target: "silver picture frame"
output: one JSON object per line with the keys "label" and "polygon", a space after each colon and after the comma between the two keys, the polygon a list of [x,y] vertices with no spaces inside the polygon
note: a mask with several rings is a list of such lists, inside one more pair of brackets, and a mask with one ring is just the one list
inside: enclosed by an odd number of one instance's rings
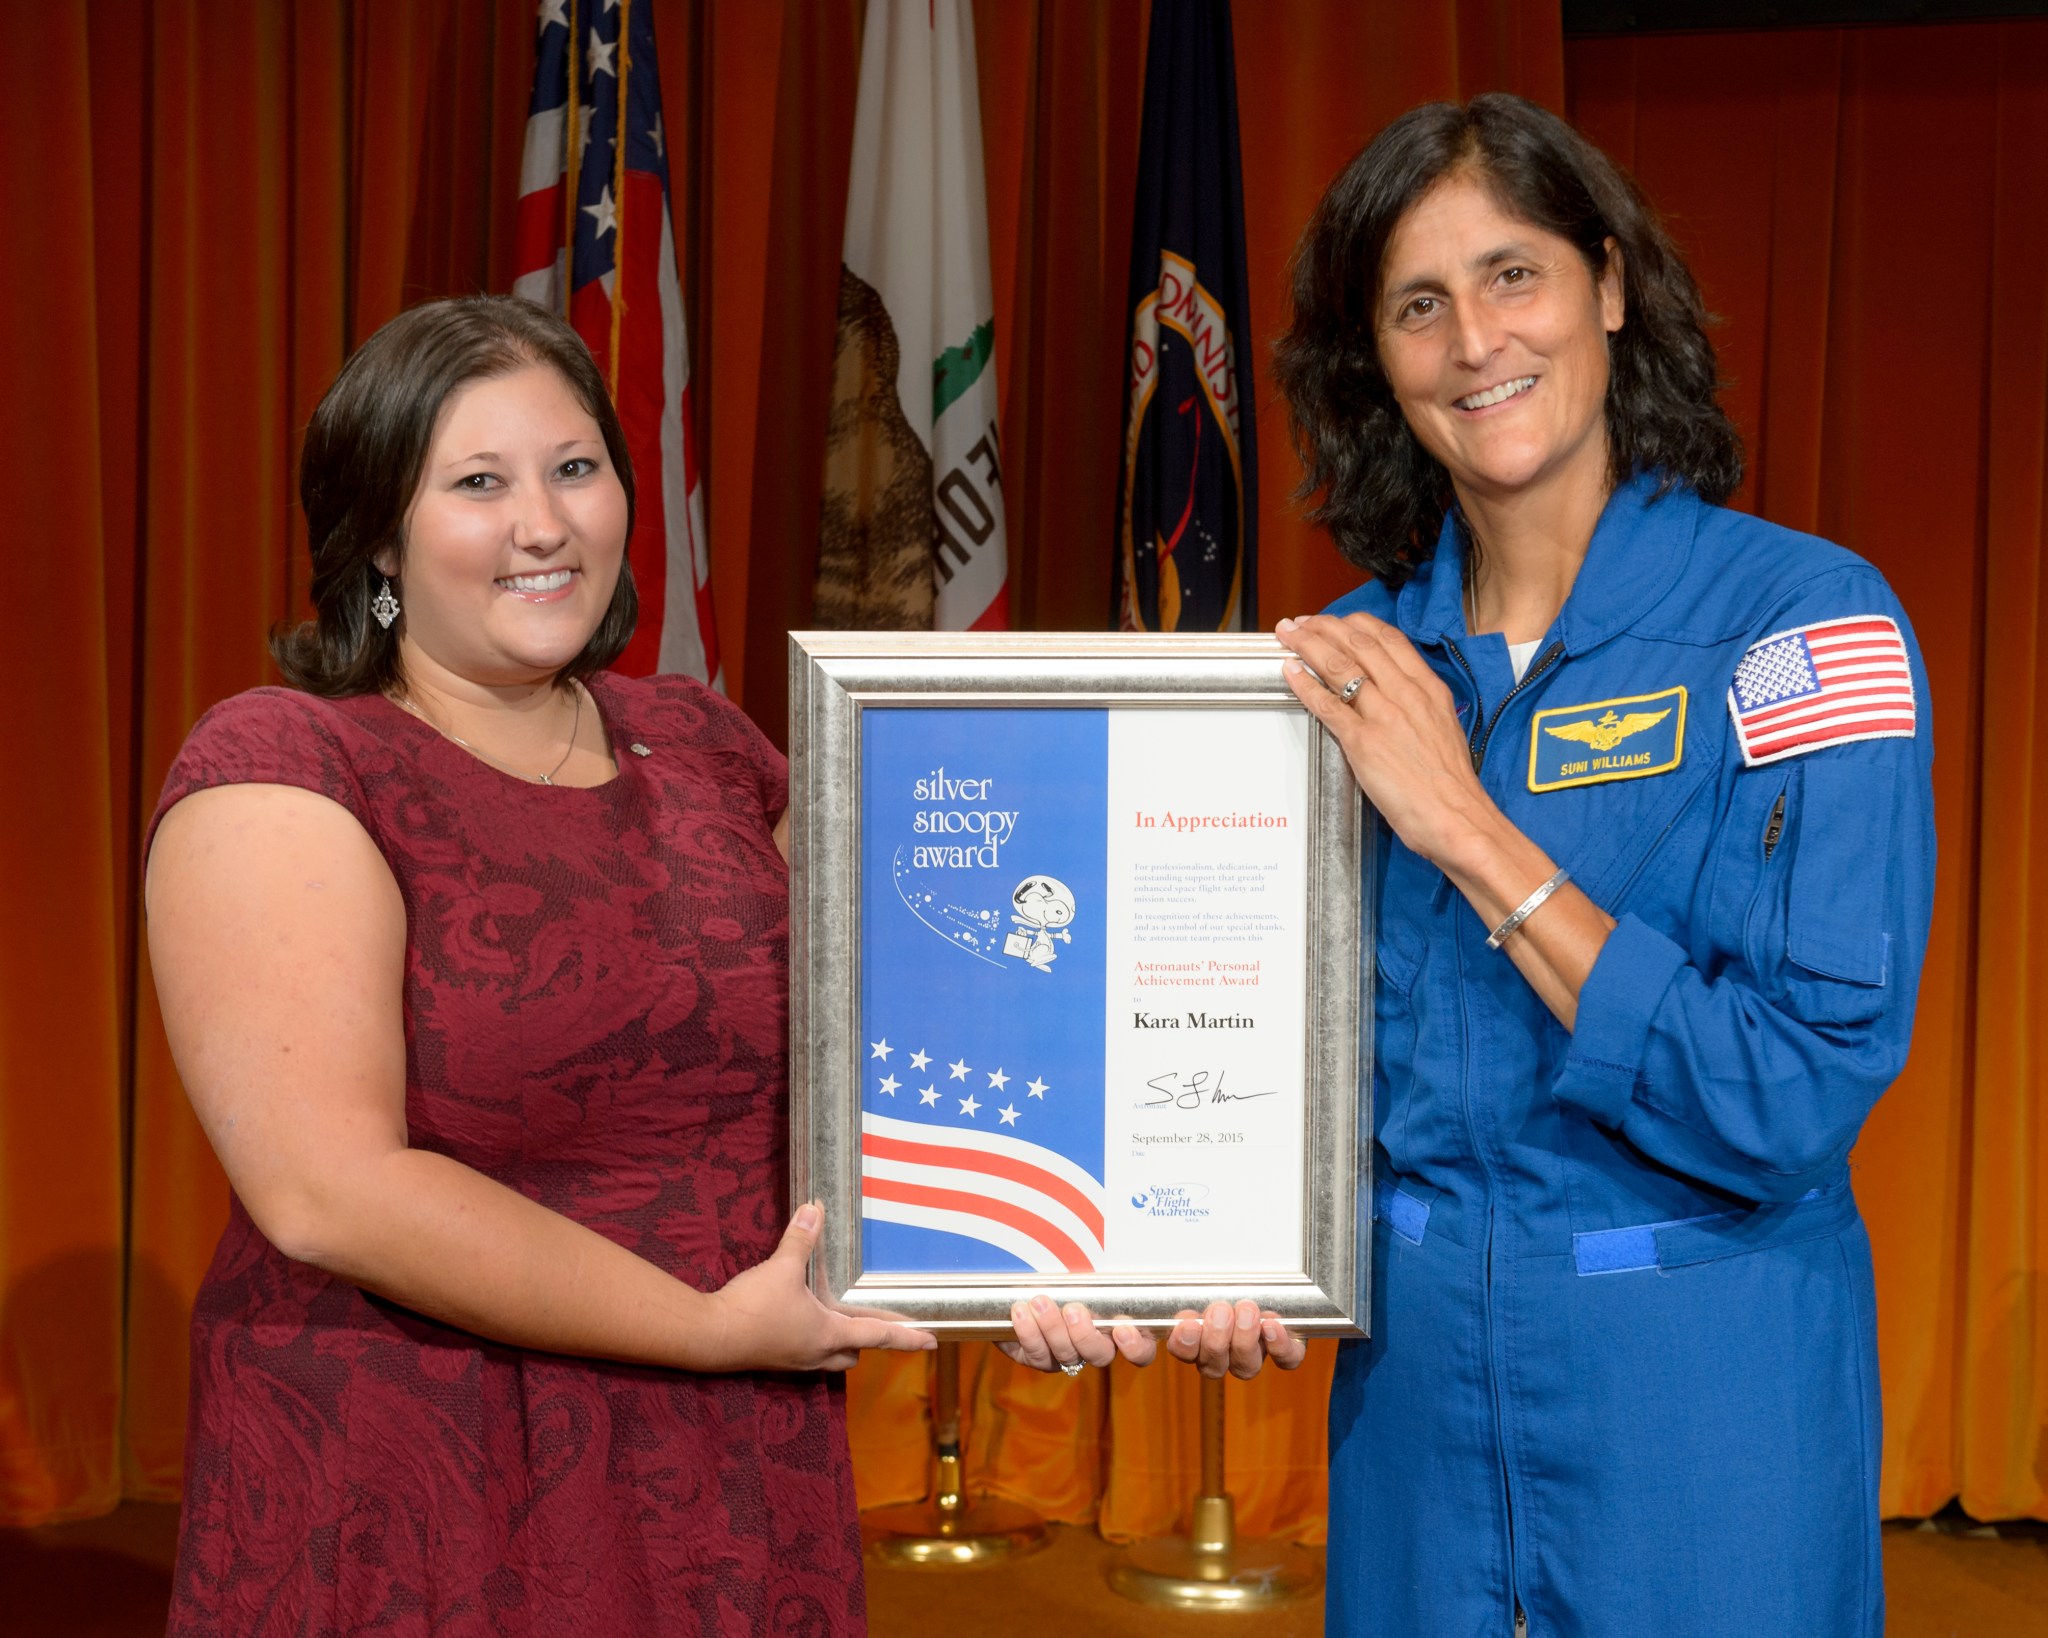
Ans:
{"label": "silver picture frame", "polygon": [[1087,1273],[893,1272],[862,1267],[862,1096],[866,1055],[862,1007],[863,712],[879,707],[1176,709],[1194,712],[1303,711],[1281,675],[1285,651],[1269,634],[908,633],[796,631],[790,634],[791,1048],[790,1180],[793,1200],[822,1199],[828,1228],[811,1277],[821,1299],[891,1311],[951,1339],[1008,1336],[1011,1304],[1037,1292],[1088,1304],[1100,1319],[1160,1325],[1185,1308],[1249,1298],[1307,1336],[1364,1336],[1371,1307],[1371,900],[1363,890],[1369,818],[1339,746],[1311,717],[1307,762],[1306,929],[1302,964],[1304,1076],[1299,1266],[1221,1276],[1099,1268]]}

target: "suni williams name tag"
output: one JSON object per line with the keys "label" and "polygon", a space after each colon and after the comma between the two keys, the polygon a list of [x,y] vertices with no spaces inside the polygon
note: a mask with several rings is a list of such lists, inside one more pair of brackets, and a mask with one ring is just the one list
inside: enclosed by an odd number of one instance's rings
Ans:
{"label": "suni williams name tag", "polygon": [[1531,791],[1539,792],[1659,774],[1675,769],[1682,761],[1688,690],[1680,685],[1664,691],[1538,711],[1532,721],[1528,784]]}

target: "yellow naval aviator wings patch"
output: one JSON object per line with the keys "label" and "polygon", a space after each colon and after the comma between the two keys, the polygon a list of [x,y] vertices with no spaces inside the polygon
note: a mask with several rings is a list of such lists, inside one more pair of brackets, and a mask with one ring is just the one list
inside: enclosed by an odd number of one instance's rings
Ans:
{"label": "yellow naval aviator wings patch", "polygon": [[1660,774],[1677,767],[1682,760],[1688,690],[1681,685],[1660,692],[1542,710],[1532,720],[1528,786],[1536,792]]}

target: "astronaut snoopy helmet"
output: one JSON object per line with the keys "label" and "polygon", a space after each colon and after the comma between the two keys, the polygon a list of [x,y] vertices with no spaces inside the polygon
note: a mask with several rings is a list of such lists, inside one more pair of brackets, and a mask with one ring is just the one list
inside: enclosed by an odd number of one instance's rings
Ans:
{"label": "astronaut snoopy helmet", "polygon": [[1062,927],[1074,920],[1075,904],[1072,892],[1065,884],[1050,876],[1034,875],[1021,882],[1013,892],[1012,903],[1018,918],[1041,927]]}

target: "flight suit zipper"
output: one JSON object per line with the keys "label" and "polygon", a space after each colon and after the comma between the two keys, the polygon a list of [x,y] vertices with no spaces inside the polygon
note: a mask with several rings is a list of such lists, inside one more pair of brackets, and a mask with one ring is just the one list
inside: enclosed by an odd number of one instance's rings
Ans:
{"label": "flight suit zipper", "polygon": [[1472,1014],[1465,1001],[1469,986],[1464,944],[1453,935],[1452,945],[1457,965],[1460,1025],[1465,1047],[1461,1092],[1468,1141],[1489,1185],[1484,1256],[1484,1297],[1483,1314],[1489,1387],[1495,1411],[1497,1456],[1505,1523],[1503,1547],[1511,1605],[1520,1608],[1514,1533],[1514,1503],[1505,1450],[1505,1412],[1500,1393],[1500,1373],[1496,1351],[1493,1292],[1496,1237],[1496,1175],[1480,1142],[1472,1112]]}
{"label": "flight suit zipper", "polygon": [[[1490,1385],[1494,1402],[1506,1533],[1505,1548],[1511,1603],[1519,1622],[1523,1614],[1516,1563],[1513,1490],[1506,1452],[1506,1418],[1500,1390],[1501,1373],[1496,1350],[1494,1316],[1494,1262],[1497,1230],[1495,1201],[1499,1182],[1479,1140],[1471,1106],[1472,1029],[1470,1012],[1461,1002],[1467,986],[1464,946],[1454,938],[1453,946],[1457,954],[1461,999],[1460,1013],[1466,1047],[1464,1109],[1469,1143],[1489,1183],[1485,1257],[1485,1324]],[[1536,659],[1488,716],[1475,673],[1455,642],[1446,639],[1444,646],[1469,683],[1474,700],[1473,725],[1468,742],[1475,774],[1483,775],[1483,759],[1495,729],[1509,704],[1549,670],[1563,653],[1563,644],[1554,643]]]}
{"label": "flight suit zipper", "polygon": [[1763,839],[1763,860],[1768,864],[1781,838],[1784,826],[1786,802],[1786,793],[1781,790],[1777,795],[1766,826]]}
{"label": "flight suit zipper", "polygon": [[1486,748],[1494,729],[1508,705],[1552,665],[1563,652],[1563,644],[1555,643],[1532,663],[1523,675],[1505,695],[1490,717],[1484,716],[1483,699],[1475,674],[1456,644],[1446,639],[1445,647],[1466,677],[1472,688],[1475,702],[1474,723],[1468,742],[1475,772],[1480,770]]}

